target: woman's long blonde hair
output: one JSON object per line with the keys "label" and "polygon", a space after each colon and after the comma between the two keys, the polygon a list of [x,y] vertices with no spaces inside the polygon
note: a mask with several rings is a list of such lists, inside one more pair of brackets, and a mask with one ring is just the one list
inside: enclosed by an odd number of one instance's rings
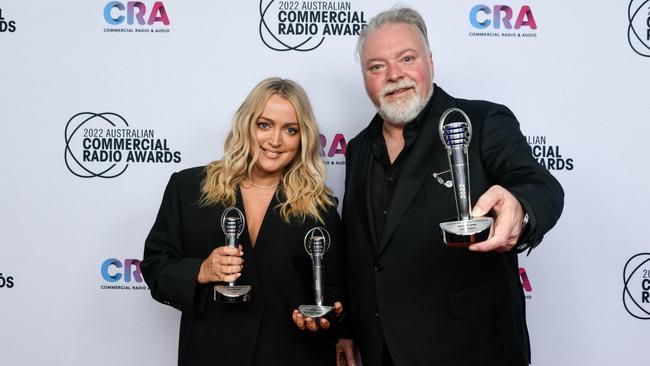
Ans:
{"label": "woman's long blonde hair", "polygon": [[300,135],[300,149],[293,161],[286,167],[276,194],[279,204],[281,217],[288,223],[295,218],[302,222],[309,215],[323,224],[323,210],[335,204],[331,192],[325,185],[325,167],[320,157],[320,137],[309,99],[301,86],[292,80],[273,77],[264,80],[255,86],[234,115],[232,128],[226,139],[223,159],[212,162],[206,166],[201,188],[202,194],[200,203],[204,205],[219,204],[226,206],[234,206],[236,202],[236,189],[242,181],[250,180],[252,169],[259,156],[259,145],[254,137],[254,127],[271,95],[277,95],[289,101],[295,109],[298,119]]}

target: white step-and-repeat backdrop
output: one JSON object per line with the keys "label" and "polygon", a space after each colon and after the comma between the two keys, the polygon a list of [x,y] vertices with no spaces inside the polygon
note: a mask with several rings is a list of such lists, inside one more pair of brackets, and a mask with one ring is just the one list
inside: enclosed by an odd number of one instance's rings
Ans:
{"label": "white step-and-repeat backdrop", "polygon": [[[236,108],[258,80],[274,75],[294,79],[304,86],[312,100],[322,133],[323,159],[328,166],[328,184],[342,197],[345,144],[368,123],[375,110],[366,96],[354,51],[357,31],[375,14],[395,4],[385,0],[108,1],[102,0],[50,1],[0,1],[0,365],[113,365],[124,362],[146,365],[175,365],[180,312],[153,301],[138,269],[145,238],[152,224],[168,177],[173,171],[204,164],[221,156],[224,137]],[[650,323],[650,199],[644,193],[647,186],[650,125],[650,3],[646,0],[597,1],[485,0],[412,1],[406,3],[421,11],[427,21],[436,70],[436,82],[454,96],[505,103],[515,112],[539,162],[549,168],[566,190],[566,206],[559,224],[530,256],[521,255],[521,279],[526,292],[534,366],[591,365],[647,366]]]}

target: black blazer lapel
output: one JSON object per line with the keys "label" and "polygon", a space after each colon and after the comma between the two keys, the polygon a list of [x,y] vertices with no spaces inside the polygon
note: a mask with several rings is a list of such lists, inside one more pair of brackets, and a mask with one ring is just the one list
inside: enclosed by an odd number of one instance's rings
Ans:
{"label": "black blazer lapel", "polygon": [[397,228],[401,220],[404,216],[421,185],[427,177],[431,176],[435,168],[449,165],[446,162],[446,152],[440,141],[438,130],[439,118],[446,109],[455,105],[451,97],[438,87],[434,85],[436,89],[433,96],[433,102],[426,114],[417,139],[398,182],[388,210],[383,233],[379,243],[378,256],[382,252]]}

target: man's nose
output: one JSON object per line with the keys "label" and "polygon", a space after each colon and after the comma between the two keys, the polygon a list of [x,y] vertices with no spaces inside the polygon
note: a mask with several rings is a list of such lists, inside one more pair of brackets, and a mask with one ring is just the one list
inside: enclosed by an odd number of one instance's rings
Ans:
{"label": "man's nose", "polygon": [[401,67],[396,63],[389,63],[387,66],[388,70],[387,74],[388,80],[392,81],[393,82],[397,81],[404,77],[403,71]]}

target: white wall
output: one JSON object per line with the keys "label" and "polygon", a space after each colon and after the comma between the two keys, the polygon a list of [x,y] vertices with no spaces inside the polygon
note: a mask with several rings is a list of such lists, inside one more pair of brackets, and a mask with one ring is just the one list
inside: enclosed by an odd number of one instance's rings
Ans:
{"label": "white wall", "polygon": [[[337,133],[349,140],[367,124],[374,110],[366,96],[354,54],[356,36],[276,36],[286,44],[305,49],[323,42],[311,51],[273,51],[262,42],[283,48],[260,23],[260,9],[269,6],[263,20],[277,34],[280,7],[315,3],[308,1],[162,1],[170,24],[111,26],[103,16],[107,1],[6,1],[0,4],[0,166],[0,365],[110,365],[128,358],[133,364],[175,365],[179,312],[154,302],[136,279],[109,282],[102,277],[101,266],[106,259],[141,259],[144,239],[152,225],[168,176],[175,171],[206,163],[221,156],[224,137],[235,109],[258,80],[273,75],[294,79],[303,85],[311,97],[328,149]],[[565,168],[552,170],[566,191],[565,211],[557,226],[531,255],[520,259],[532,287],[527,300],[534,365],[648,365],[647,338],[650,304],[642,302],[645,285],[650,291],[650,253],[626,262],[636,254],[650,252],[646,233],[650,201],[642,192],[646,184],[650,105],[647,100],[650,83],[647,31],[648,3],[632,0],[632,13],[642,6],[631,23],[641,38],[628,42],[628,1],[409,1],[427,19],[436,69],[436,81],[453,96],[496,101],[508,105],[518,117],[525,135],[542,137]],[[125,122],[112,115],[94,116],[73,135],[70,131],[84,120],[70,118],[82,112],[119,114],[132,129],[152,131],[155,139],[165,139],[170,152],[179,151],[180,159],[170,163],[117,163],[105,176],[127,169],[116,178],[77,177],[90,174],[71,160],[81,158],[83,130],[108,132]],[[477,4],[510,6],[514,21],[523,5],[529,5],[537,27],[475,29],[469,21],[470,10]],[[338,7],[347,5],[366,19],[393,5],[393,1],[321,1]],[[343,154],[323,157],[328,165],[328,183],[342,197],[344,173]],[[84,163],[85,168],[96,174],[111,167],[106,163]],[[146,20],[155,2],[146,0]],[[501,36],[475,36],[476,32],[496,33]],[[109,266],[109,275],[120,273],[120,268]],[[117,28],[135,31],[118,33],[105,31]],[[113,8],[112,17],[128,13]],[[624,291],[624,278],[629,278],[627,295]],[[492,18],[480,12],[478,21]],[[108,289],[104,286],[121,286],[130,289]]]}

